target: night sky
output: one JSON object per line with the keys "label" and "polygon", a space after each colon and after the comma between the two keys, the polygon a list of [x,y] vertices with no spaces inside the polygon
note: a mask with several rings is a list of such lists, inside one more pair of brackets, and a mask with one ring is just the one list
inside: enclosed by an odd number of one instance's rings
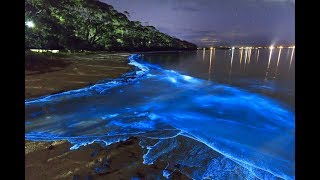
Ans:
{"label": "night sky", "polygon": [[237,45],[293,45],[295,40],[295,0],[100,0],[111,5],[117,10],[121,12],[128,11],[130,15],[129,19],[142,22],[142,25],[150,25],[154,26],[160,31],[175,37],[195,43],[199,46],[222,45],[228,45],[232,46]]}

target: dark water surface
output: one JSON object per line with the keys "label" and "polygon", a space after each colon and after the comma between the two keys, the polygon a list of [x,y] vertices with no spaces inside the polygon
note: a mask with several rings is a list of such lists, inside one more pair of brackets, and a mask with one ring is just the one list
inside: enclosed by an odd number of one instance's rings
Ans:
{"label": "dark water surface", "polygon": [[273,49],[271,54],[269,49],[251,50],[241,50],[214,50],[204,52],[202,50],[191,52],[161,53],[146,53],[142,56],[134,55],[129,57],[130,64],[136,66],[136,71],[124,75],[120,78],[113,80],[106,80],[91,86],[81,89],[25,101],[26,112],[26,139],[35,140],[55,140],[64,139],[68,140],[74,145],[71,149],[76,149],[80,146],[95,141],[100,141],[108,144],[124,140],[131,136],[140,137],[140,145],[144,150],[144,164],[151,164],[158,160],[166,161],[169,165],[163,171],[163,178],[169,177],[171,172],[166,169],[179,171],[194,179],[294,179],[294,134],[295,130],[294,117],[294,56],[291,49]]}
{"label": "dark water surface", "polygon": [[147,62],[159,64],[166,69],[172,69],[184,74],[186,74],[206,80],[210,80],[219,83],[227,84],[269,96],[288,104],[294,109],[295,81],[295,60],[294,49],[290,48],[276,48],[271,51],[270,49],[229,49],[227,50],[214,48],[210,50],[200,50],[189,52],[145,53],[143,57]]}

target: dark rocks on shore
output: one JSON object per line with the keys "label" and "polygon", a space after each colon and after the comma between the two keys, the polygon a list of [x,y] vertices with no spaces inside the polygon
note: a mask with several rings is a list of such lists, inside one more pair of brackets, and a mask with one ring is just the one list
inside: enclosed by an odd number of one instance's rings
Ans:
{"label": "dark rocks on shore", "polygon": [[[136,137],[132,137],[127,140],[112,144],[108,146],[104,147],[97,143],[90,144],[73,151],[69,150],[72,145],[67,141],[43,142],[26,141],[25,163],[26,167],[25,175],[26,179],[30,179],[34,180],[41,179],[112,179],[130,179],[135,177],[141,179],[165,179],[162,174],[167,165],[167,162],[157,161],[151,165],[147,165],[143,164],[143,150],[139,145],[139,139]],[[190,179],[178,171],[167,169],[171,173],[170,178],[173,179]],[[176,168],[180,167],[180,165],[175,165]]]}

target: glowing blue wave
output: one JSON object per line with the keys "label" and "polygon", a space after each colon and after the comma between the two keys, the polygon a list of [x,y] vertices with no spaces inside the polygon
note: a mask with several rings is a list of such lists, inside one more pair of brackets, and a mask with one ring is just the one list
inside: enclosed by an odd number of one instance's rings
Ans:
{"label": "glowing blue wave", "polygon": [[181,172],[194,179],[274,179],[278,178],[289,179],[294,179],[294,137],[295,129],[293,112],[279,102],[264,96],[233,87],[199,79],[180,74],[172,70],[165,70],[158,66],[143,62],[139,55],[133,55],[129,57],[130,64],[136,66],[136,71],[128,73],[117,79],[107,82],[102,82],[95,85],[80,89],[34,99],[26,100],[25,104],[26,110],[26,139],[33,140],[57,140],[66,139],[74,145],[71,149],[76,149],[81,146],[95,141],[104,142],[106,145],[124,140],[132,136],[140,137],[140,146],[145,149],[143,158],[145,164],[151,164],[158,160],[168,161],[168,165],[163,172],[164,177],[169,177],[173,170]]}

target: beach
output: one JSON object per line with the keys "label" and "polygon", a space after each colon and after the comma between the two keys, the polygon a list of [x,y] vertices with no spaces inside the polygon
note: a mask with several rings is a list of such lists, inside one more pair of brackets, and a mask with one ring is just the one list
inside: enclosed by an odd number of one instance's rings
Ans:
{"label": "beach", "polygon": [[[83,146],[76,150],[70,150],[71,144],[67,141],[40,142],[30,141],[25,141],[25,178],[34,180],[37,179],[130,179],[134,178],[143,179],[165,179],[162,174],[167,165],[166,162],[158,161],[151,165],[147,165],[143,164],[143,150],[139,145],[139,138],[132,137],[127,140],[112,144],[108,146],[104,147],[98,143],[95,143]],[[168,171],[172,171],[171,177],[174,179],[189,179],[178,171],[168,169]]]}
{"label": "beach", "polygon": [[[83,146],[76,150],[70,150],[71,144],[67,141],[55,141],[49,142],[25,140],[25,175],[26,179],[120,179],[140,178],[144,179],[165,178],[161,175],[167,164],[163,162],[158,161],[151,165],[147,165],[143,164],[143,150],[139,145],[139,139],[132,136],[129,140],[123,141],[104,147],[100,143],[95,143]],[[102,80],[112,79],[120,77],[121,75],[134,69],[132,66],[128,65],[128,59],[129,53],[119,53],[115,54],[107,53],[80,53],[56,55],[57,54],[40,54],[26,53],[25,80],[25,99],[36,98],[38,97],[81,88],[94,84]],[[176,170],[172,170],[171,176],[175,179],[189,179]]]}
{"label": "beach", "polygon": [[112,79],[117,78],[128,71],[133,70],[133,66],[128,65],[128,59],[129,53],[82,53],[56,54],[26,53],[25,74],[25,99],[35,98],[46,95],[53,94],[70,90],[73,90],[85,87],[91,84],[94,84],[101,80]]}

